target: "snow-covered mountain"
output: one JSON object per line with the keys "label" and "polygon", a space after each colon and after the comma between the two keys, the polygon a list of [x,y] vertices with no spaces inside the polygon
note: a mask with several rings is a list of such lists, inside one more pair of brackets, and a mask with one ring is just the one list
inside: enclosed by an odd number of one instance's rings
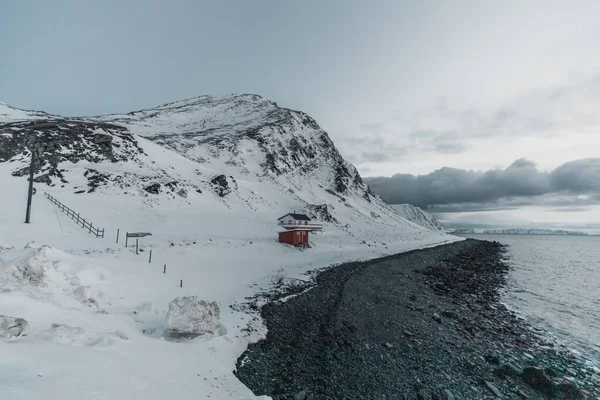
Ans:
{"label": "snow-covered mountain", "polygon": [[[361,221],[398,232],[407,229],[419,232],[417,228],[395,213],[364,184],[356,169],[344,160],[325,131],[311,118],[304,113],[279,107],[273,102],[256,95],[233,95],[222,97],[205,96],[167,104],[151,109],[124,114],[85,118],[67,118],[5,107],[0,121],[0,161],[11,161],[11,175],[22,176],[28,173],[29,148],[42,146],[41,166],[35,180],[79,193],[120,191],[125,194],[150,196],[153,201],[167,196],[191,203],[198,198],[217,197],[229,207],[238,202],[251,211],[265,206],[279,214],[290,209],[308,210],[325,205],[333,219],[350,231],[353,222]],[[174,157],[181,163],[176,168],[168,160]],[[286,201],[278,201],[273,192],[284,195]]]}
{"label": "snow-covered mountain", "polygon": [[[81,118],[70,118],[0,106],[0,185],[2,192],[0,219],[0,354],[11,372],[0,376],[4,398],[81,398],[81,393],[92,391],[97,398],[255,398],[232,374],[235,362],[250,341],[258,340],[266,333],[258,318],[242,309],[243,300],[276,282],[306,279],[305,272],[343,261],[366,259],[458,239],[408,221],[369,190],[354,167],[344,160],[325,131],[307,114],[282,108],[257,95],[234,95],[222,97],[200,97],[126,114]],[[301,250],[277,243],[277,218],[291,211],[305,212],[324,224],[323,232],[310,235],[311,248]],[[184,304],[204,304],[210,304],[211,334],[186,344],[169,341],[167,333],[175,325],[187,325]],[[107,233],[105,238],[97,238],[84,230],[43,196],[44,190]],[[23,224],[31,150],[40,153],[31,224]],[[139,239],[140,251],[124,246],[124,232],[149,232],[153,235]],[[23,327],[28,336],[17,334]]]}
{"label": "snow-covered mountain", "polygon": [[406,219],[428,229],[439,232],[444,232],[445,229],[441,222],[432,215],[426,212],[419,207],[409,204],[395,204],[390,206]]}

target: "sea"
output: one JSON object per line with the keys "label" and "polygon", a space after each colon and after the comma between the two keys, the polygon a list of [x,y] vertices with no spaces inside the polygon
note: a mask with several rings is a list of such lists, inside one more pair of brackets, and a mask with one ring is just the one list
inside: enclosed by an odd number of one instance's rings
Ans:
{"label": "sea", "polygon": [[503,303],[529,321],[532,325],[543,329],[572,350],[582,355],[600,368],[600,236],[498,235],[475,234],[465,236],[477,239],[495,241],[508,245],[508,261],[511,266],[507,287],[503,295]]}

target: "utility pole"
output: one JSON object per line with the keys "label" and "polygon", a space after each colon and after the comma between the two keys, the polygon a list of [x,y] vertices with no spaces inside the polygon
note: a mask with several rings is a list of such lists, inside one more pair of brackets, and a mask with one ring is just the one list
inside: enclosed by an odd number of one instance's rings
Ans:
{"label": "utility pole", "polygon": [[32,201],[33,191],[34,168],[36,161],[36,150],[31,149],[31,161],[29,175],[29,185],[27,202],[27,206],[25,223],[30,223],[30,218]]}

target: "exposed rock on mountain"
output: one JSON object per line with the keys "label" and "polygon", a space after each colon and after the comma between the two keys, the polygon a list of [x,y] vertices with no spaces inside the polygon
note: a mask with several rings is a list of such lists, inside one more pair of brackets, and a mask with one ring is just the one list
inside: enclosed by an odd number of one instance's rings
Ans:
{"label": "exposed rock on mountain", "polygon": [[432,215],[426,212],[420,208],[409,204],[398,204],[390,206],[406,219],[419,225],[431,230],[443,232],[445,229],[443,225]]}

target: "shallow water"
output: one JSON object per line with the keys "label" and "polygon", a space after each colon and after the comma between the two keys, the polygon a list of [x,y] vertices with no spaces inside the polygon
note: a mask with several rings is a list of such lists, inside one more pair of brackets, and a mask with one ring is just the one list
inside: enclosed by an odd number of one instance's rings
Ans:
{"label": "shallow water", "polygon": [[503,300],[507,305],[527,318],[533,325],[543,328],[558,338],[571,348],[584,354],[600,364],[600,237],[515,235],[481,235],[468,235],[474,239],[493,240],[509,245],[508,250],[509,262],[512,266],[506,291]]}

